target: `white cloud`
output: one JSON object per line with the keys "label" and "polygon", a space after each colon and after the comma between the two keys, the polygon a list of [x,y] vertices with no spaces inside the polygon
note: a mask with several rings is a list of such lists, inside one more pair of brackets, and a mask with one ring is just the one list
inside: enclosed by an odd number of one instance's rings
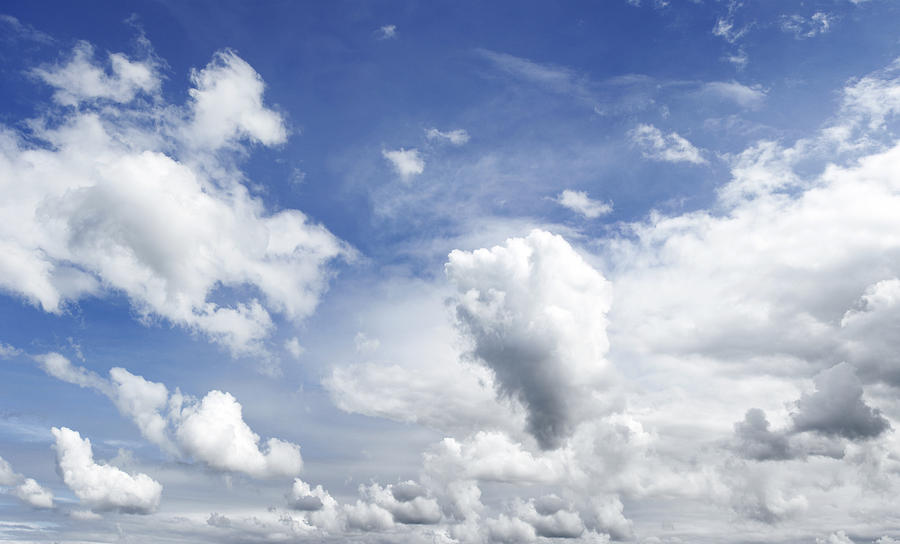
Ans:
{"label": "white cloud", "polygon": [[116,510],[127,513],[146,514],[155,511],[158,507],[163,487],[144,473],[131,475],[113,466],[97,464],[94,460],[90,440],[86,438],[82,439],[79,433],[64,427],[59,429],[55,427],[51,429],[56,441],[56,447],[59,470],[64,482],[75,494],[78,498],[97,510]]}
{"label": "white cloud", "polygon": [[34,357],[49,375],[81,386],[94,388],[111,399],[121,414],[135,422],[144,437],[170,455],[197,460],[216,470],[240,472],[259,478],[271,478],[297,475],[302,469],[302,459],[298,445],[275,438],[269,438],[260,450],[260,437],[243,421],[241,405],[231,394],[215,390],[209,392],[200,401],[184,395],[178,390],[170,395],[164,384],[149,381],[122,368],[111,368],[109,381],[81,367],[74,366],[62,355],[51,353]]}
{"label": "white cloud", "polygon": [[364,354],[369,354],[377,351],[380,346],[380,341],[376,338],[371,338],[360,330],[354,337],[354,344],[356,352]]}
{"label": "white cloud", "polygon": [[265,478],[297,475],[302,470],[302,461],[299,446],[274,438],[268,440],[262,452],[259,447],[259,438],[243,420],[241,405],[229,394],[214,390],[207,394],[199,404],[183,404],[177,393],[173,398],[173,417],[177,422],[175,433],[179,444],[187,454],[203,461],[214,469],[243,472],[256,477]]}
{"label": "white cloud", "polygon": [[577,191],[566,189],[559,194],[555,200],[562,206],[582,215],[587,218],[592,219],[608,214],[612,211],[612,204],[591,199],[585,191]]}
{"label": "white cloud", "polygon": [[13,493],[22,501],[36,508],[53,508],[53,494],[48,490],[39,485],[33,478],[26,478],[24,482],[16,487]]}
{"label": "white cloud", "polygon": [[397,29],[396,25],[391,24],[385,25],[379,28],[379,35],[380,39],[391,39],[396,38],[397,34]]}
{"label": "white cloud", "polygon": [[420,174],[424,171],[425,163],[417,149],[401,149],[397,150],[383,150],[382,155],[389,161],[396,172],[405,181],[416,175]]}
{"label": "white cloud", "polygon": [[749,86],[733,81],[730,82],[719,81],[705,83],[700,92],[733,102],[742,107],[752,109],[758,109],[763,103],[767,95],[766,91],[758,86]]}
{"label": "white cloud", "polygon": [[641,124],[628,132],[628,136],[635,145],[640,149],[643,156],[650,159],[669,162],[688,162],[694,164],[704,164],[708,161],[702,157],[701,152],[686,139],[674,132],[665,135],[656,126]]}
{"label": "white cloud", "polygon": [[854,541],[846,535],[845,531],[840,530],[830,534],[824,538],[816,537],[816,544],[854,544]]}
{"label": "white cloud", "polygon": [[781,27],[782,31],[793,34],[798,39],[811,38],[824,33],[828,32],[835,17],[823,12],[817,12],[807,18],[801,15],[785,15],[781,17]]}
{"label": "white cloud", "polygon": [[284,344],[285,350],[292,355],[295,359],[299,359],[302,355],[306,349],[300,344],[299,338],[293,337],[286,340]]}
{"label": "white cloud", "polygon": [[0,492],[4,492],[3,488],[7,488],[5,491],[15,496],[22,501],[30,506],[37,508],[53,508],[53,493],[42,487],[38,482],[31,478],[27,478],[22,475],[15,472],[7,461],[0,457]]}
{"label": "white cloud", "polygon": [[[64,108],[31,121],[34,134],[27,137],[15,129],[0,126],[0,190],[7,196],[0,205],[5,220],[0,228],[0,289],[19,295],[48,312],[63,313],[68,304],[90,294],[117,293],[125,295],[142,319],[161,317],[219,342],[236,354],[259,353],[274,326],[270,311],[296,320],[311,315],[328,281],[327,263],[334,258],[352,254],[347,246],[296,209],[271,213],[241,184],[242,174],[234,168],[234,157],[242,155],[241,141],[272,145],[285,141],[287,132],[281,115],[263,105],[261,76],[232,52],[219,52],[208,66],[192,74],[191,98],[184,108],[165,104],[159,94],[159,76],[152,61],[130,60],[120,54],[109,57],[111,76],[89,54],[89,47],[81,44],[69,63],[39,69],[39,77],[57,87],[57,101],[67,104],[83,103],[81,108]],[[258,295],[238,295],[230,289],[246,285],[253,286]],[[153,97],[151,102],[134,102],[137,91]],[[218,291],[217,302],[211,300],[212,291]],[[109,102],[95,108],[99,98]]]}
{"label": "white cloud", "polygon": [[543,447],[555,447],[586,414],[610,409],[610,399],[603,394],[613,376],[604,356],[609,346],[605,331],[610,295],[610,284],[560,237],[536,229],[525,238],[511,238],[504,245],[468,252],[456,250],[450,253],[445,271],[458,293],[454,303],[460,330],[472,344],[472,355],[493,371],[500,394],[515,398],[525,404],[529,430]]}
{"label": "white cloud", "polygon": [[269,146],[282,143],[287,139],[287,132],[282,115],[264,106],[262,98],[265,86],[261,77],[251,66],[233,52],[228,50],[218,52],[204,69],[192,72],[191,81],[195,87],[189,91],[192,101],[190,105],[191,117],[185,129],[187,141],[201,147],[214,149],[246,139]]}
{"label": "white cloud", "polygon": [[76,106],[83,102],[101,99],[122,103],[131,102],[139,92],[149,95],[156,93],[160,86],[160,78],[155,64],[150,61],[132,61],[119,52],[108,56],[111,74],[95,63],[93,46],[83,41],[77,44],[70,59],[64,64],[42,67],[32,71],[35,75],[56,89],[53,96],[54,101],[65,106]]}
{"label": "white cloud", "polygon": [[17,356],[22,353],[20,349],[14,347],[14,346],[0,342],[0,359],[6,359],[11,358]]}
{"label": "white cloud", "polygon": [[435,128],[426,129],[426,137],[430,140],[446,141],[456,146],[460,146],[465,144],[469,141],[470,137],[467,131],[463,129],[457,129],[443,132]]}

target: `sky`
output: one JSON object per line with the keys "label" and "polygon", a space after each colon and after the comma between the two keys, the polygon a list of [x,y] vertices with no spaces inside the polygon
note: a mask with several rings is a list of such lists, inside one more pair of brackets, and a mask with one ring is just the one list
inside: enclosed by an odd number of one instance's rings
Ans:
{"label": "sky", "polygon": [[414,544],[573,543],[731,543],[888,544],[900,541],[900,88],[900,4],[889,0],[617,0],[563,2],[380,2],[95,1],[86,3],[5,0],[0,8],[0,542],[153,543],[357,542]]}

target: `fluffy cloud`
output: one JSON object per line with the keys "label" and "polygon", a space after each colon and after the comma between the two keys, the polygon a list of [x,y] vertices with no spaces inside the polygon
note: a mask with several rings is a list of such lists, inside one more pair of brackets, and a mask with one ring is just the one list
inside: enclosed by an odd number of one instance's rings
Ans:
{"label": "fluffy cloud", "polygon": [[59,429],[55,427],[51,430],[56,442],[58,466],[63,480],[79,499],[90,505],[92,509],[101,511],[116,510],[127,513],[147,514],[157,510],[162,492],[162,486],[145,474],[140,473],[132,475],[110,465],[98,464],[94,462],[90,440],[86,438],[82,439],[79,433],[64,427]]}
{"label": "fluffy cloud", "polygon": [[702,157],[701,152],[686,139],[674,132],[663,134],[661,130],[651,125],[641,124],[628,132],[630,139],[640,150],[644,157],[654,160],[670,162],[686,162],[694,164],[704,164],[708,161]]}
{"label": "fluffy cloud", "polygon": [[465,144],[469,141],[470,137],[467,131],[463,129],[457,129],[443,132],[435,128],[426,129],[426,137],[430,140],[446,141],[456,146],[460,146]]}
{"label": "fluffy cloud", "polygon": [[[287,133],[282,116],[263,105],[263,80],[248,64],[229,51],[218,53],[207,67],[192,74],[191,98],[183,108],[164,104],[159,94],[160,78],[153,60],[131,60],[120,54],[110,55],[105,69],[87,44],[80,44],[67,62],[38,69],[35,74],[56,89],[54,99],[65,107],[29,122],[34,132],[30,137],[11,127],[0,127],[0,188],[6,196],[0,207],[6,220],[0,228],[0,286],[49,312],[58,313],[83,296],[109,292],[125,294],[140,317],[158,316],[191,330],[201,332],[237,354],[257,352],[273,327],[271,311],[298,320],[311,314],[326,286],[328,261],[351,251],[339,240],[295,209],[269,214],[260,201],[249,194],[234,163],[242,153],[242,141],[273,145],[284,141]],[[255,286],[259,296],[229,295],[231,287]]]}
{"label": "fluffy cloud", "polygon": [[35,357],[48,374],[68,382],[91,387],[109,397],[121,413],[135,422],[144,437],[171,455],[196,459],[217,470],[239,472],[260,478],[288,477],[298,475],[302,469],[302,459],[298,445],[271,437],[260,450],[260,437],[243,421],[241,405],[230,393],[212,390],[199,400],[184,395],[178,390],[171,395],[164,384],[149,381],[122,368],[111,368],[108,381],[94,373],[73,365],[64,357],[55,352]]}
{"label": "fluffy cloud", "polygon": [[420,174],[424,171],[425,163],[417,149],[404,149],[402,148],[398,150],[382,150],[383,157],[389,161],[397,174],[405,181],[416,175]]}
{"label": "fluffy cloud", "polygon": [[737,449],[745,458],[757,460],[780,460],[792,458],[789,447],[788,438],[785,434],[771,431],[769,422],[766,418],[765,412],[759,409],[751,409],[746,412],[744,420],[735,424],[735,435],[737,439]]}
{"label": "fluffy cloud", "polygon": [[586,192],[565,189],[555,199],[557,203],[587,218],[592,219],[608,214],[612,211],[612,205],[608,203],[591,199],[588,196]]}
{"label": "fluffy cloud", "polygon": [[472,343],[471,355],[494,371],[500,392],[520,400],[528,410],[528,429],[544,448],[555,447],[587,413],[610,406],[610,400],[602,393],[611,380],[611,370],[604,357],[609,345],[605,332],[606,316],[611,297],[609,283],[560,237],[541,231],[534,231],[528,237],[511,239],[503,246],[469,252],[456,250],[451,253],[445,268],[448,277],[458,290],[455,308],[460,329]]}
{"label": "fluffy cloud", "polygon": [[31,478],[27,478],[15,472],[7,461],[0,457],[0,487],[8,487],[8,492],[15,496],[25,503],[36,508],[53,508],[53,493],[44,488],[35,480]]}
{"label": "fluffy cloud", "polygon": [[32,478],[26,478],[23,483],[16,487],[13,493],[22,501],[36,508],[53,508],[53,495],[50,491],[45,489],[41,486]]}
{"label": "fluffy cloud", "polygon": [[53,99],[59,104],[66,106],[76,106],[83,102],[100,99],[121,103],[131,102],[138,93],[151,94],[157,92],[160,86],[160,79],[155,63],[148,61],[133,61],[120,53],[109,54],[108,58],[110,74],[94,62],[95,54],[92,45],[86,42],[79,42],[73,51],[71,58],[65,63],[35,69],[33,73],[45,82],[55,88]]}
{"label": "fluffy cloud", "polygon": [[175,434],[179,444],[188,455],[203,461],[215,469],[243,472],[258,477],[294,476],[302,470],[302,460],[299,446],[274,438],[268,440],[262,452],[259,447],[259,438],[242,419],[241,406],[230,394],[212,390],[199,403],[182,404],[182,399],[177,393],[173,398],[173,418],[177,421]]}
{"label": "fluffy cloud", "polygon": [[853,367],[844,362],[818,374],[815,378],[816,390],[810,394],[804,394],[797,402],[797,410],[792,416],[796,431],[813,431],[828,435],[840,436],[850,439],[862,439],[876,437],[890,428],[890,424],[879,411],[867,405],[863,399],[863,389]]}

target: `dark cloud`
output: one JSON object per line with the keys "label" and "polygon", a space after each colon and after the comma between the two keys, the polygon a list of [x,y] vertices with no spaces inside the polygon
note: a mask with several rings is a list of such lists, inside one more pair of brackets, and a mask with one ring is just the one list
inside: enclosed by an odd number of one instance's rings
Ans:
{"label": "dark cloud", "polygon": [[792,457],[787,436],[781,432],[774,432],[769,429],[770,425],[763,410],[756,408],[747,410],[743,421],[735,423],[734,428],[737,449],[742,457],[749,459],[761,461],[770,460],[784,460]]}
{"label": "dark cloud", "polygon": [[878,409],[868,406],[863,399],[863,389],[854,367],[846,363],[840,363],[832,368],[821,372],[815,377],[816,391],[810,394],[803,394],[797,402],[797,411],[792,414],[795,431],[800,432],[812,431],[826,435],[843,437],[852,440],[874,438],[892,427]]}

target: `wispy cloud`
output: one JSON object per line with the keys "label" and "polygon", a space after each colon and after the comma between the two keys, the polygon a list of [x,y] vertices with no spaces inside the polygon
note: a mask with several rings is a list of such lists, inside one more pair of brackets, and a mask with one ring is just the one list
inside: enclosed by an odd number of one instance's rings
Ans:
{"label": "wispy cloud", "polygon": [[704,164],[708,161],[702,157],[700,150],[684,138],[675,132],[665,134],[653,125],[640,124],[628,133],[631,140],[640,150],[644,157],[654,160],[669,162],[686,162],[694,164]]}

